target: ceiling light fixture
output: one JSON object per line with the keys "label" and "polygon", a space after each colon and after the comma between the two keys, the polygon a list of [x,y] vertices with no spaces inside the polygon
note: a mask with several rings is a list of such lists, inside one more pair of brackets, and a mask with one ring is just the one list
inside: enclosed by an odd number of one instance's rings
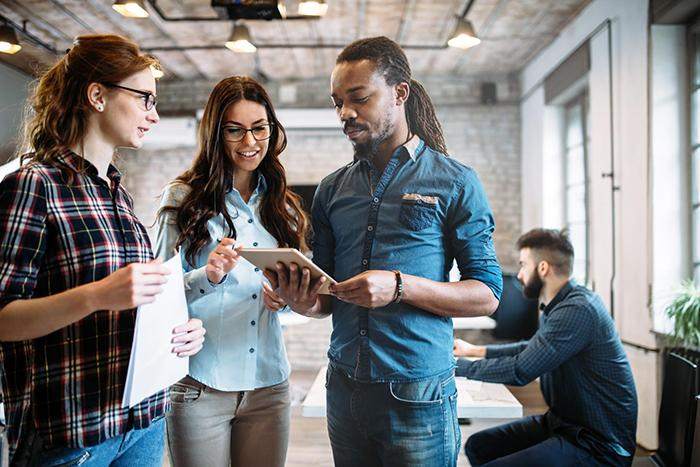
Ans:
{"label": "ceiling light fixture", "polygon": [[474,0],[470,0],[462,14],[458,16],[458,20],[454,31],[447,42],[448,46],[461,49],[466,50],[481,43],[481,41],[478,37],[471,22],[466,17],[474,2]]}
{"label": "ceiling light fixture", "polygon": [[0,53],[10,54],[14,54],[20,51],[22,47],[19,42],[16,32],[11,26],[5,24],[0,27]]}
{"label": "ceiling light fixture", "polygon": [[224,45],[229,49],[237,53],[254,53],[257,49],[252,42],[251,36],[248,27],[243,24],[237,24],[235,22],[229,39]]}
{"label": "ceiling light fixture", "polygon": [[463,18],[460,18],[452,36],[447,42],[450,47],[466,50],[481,43],[481,40],[478,38],[470,21]]}
{"label": "ceiling light fixture", "polygon": [[303,16],[320,17],[324,16],[327,12],[328,8],[328,5],[325,0],[304,0],[299,3],[298,10],[298,14]]}
{"label": "ceiling light fixture", "polygon": [[141,0],[115,0],[112,6],[112,8],[120,14],[126,17],[131,18],[145,18],[149,16],[149,13],[146,11],[144,2]]}

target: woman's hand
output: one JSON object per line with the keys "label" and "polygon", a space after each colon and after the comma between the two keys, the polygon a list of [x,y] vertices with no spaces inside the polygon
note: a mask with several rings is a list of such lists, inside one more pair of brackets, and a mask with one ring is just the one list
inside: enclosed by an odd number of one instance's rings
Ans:
{"label": "woman's hand", "polygon": [[177,354],[178,357],[185,357],[194,355],[202,349],[206,331],[201,320],[192,318],[185,323],[173,329],[173,333],[174,337],[171,342],[178,345],[173,348],[172,352]]}
{"label": "woman's hand", "polygon": [[221,282],[227,273],[231,271],[237,264],[240,257],[239,253],[244,245],[239,245],[235,246],[235,240],[230,238],[223,238],[214,250],[209,255],[205,269],[208,280],[213,284],[217,284]]}
{"label": "woman's hand", "polygon": [[167,282],[167,276],[171,272],[164,266],[160,260],[155,260],[148,263],[133,263],[114,272],[108,276],[89,285],[92,289],[90,294],[92,298],[94,310],[122,310],[135,308],[141,305],[154,302],[156,296],[162,292],[162,285]]}
{"label": "woman's hand", "polygon": [[267,282],[263,281],[262,283],[263,287],[263,300],[265,305],[267,309],[273,312],[279,311],[281,309],[286,306],[286,302],[275,292]]}

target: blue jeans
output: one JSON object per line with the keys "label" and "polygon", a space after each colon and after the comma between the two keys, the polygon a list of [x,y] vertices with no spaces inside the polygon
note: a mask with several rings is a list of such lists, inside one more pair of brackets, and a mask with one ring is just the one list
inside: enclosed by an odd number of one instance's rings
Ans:
{"label": "blue jeans", "polygon": [[330,364],[326,378],[327,398],[327,423],[335,467],[411,466],[430,467],[456,466],[461,439],[457,418],[457,395],[453,370],[434,377],[408,382],[358,382]]}
{"label": "blue jeans", "polygon": [[581,430],[572,429],[573,425],[563,424],[559,422],[554,423],[552,418],[546,414],[526,417],[516,421],[481,431],[469,437],[465,445],[465,452],[472,466],[495,467],[546,466],[586,466],[630,466],[633,457],[623,457],[594,445]]}
{"label": "blue jeans", "polygon": [[146,467],[161,467],[163,463],[165,418],[164,417],[151,423],[147,428],[139,429],[132,429],[121,435],[116,436],[105,441],[98,445],[84,448],[66,448],[60,447],[47,450],[42,453],[40,465],[45,467],[68,466],[81,466],[90,467],[94,466],[129,467],[133,466]]}

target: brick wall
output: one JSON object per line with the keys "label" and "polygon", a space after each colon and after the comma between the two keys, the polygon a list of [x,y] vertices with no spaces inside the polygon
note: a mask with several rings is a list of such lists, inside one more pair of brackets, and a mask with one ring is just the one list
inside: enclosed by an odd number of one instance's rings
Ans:
{"label": "brick wall", "polygon": [[[497,226],[495,241],[497,252],[504,270],[515,271],[517,260],[513,245],[520,232],[520,127],[519,108],[516,101],[517,85],[510,77],[496,78],[500,102],[495,105],[481,105],[478,101],[479,81],[433,80],[425,83],[435,103],[444,129],[450,155],[472,167],[478,172],[489,198]],[[158,204],[157,197],[164,185],[187,167],[195,153],[193,145],[162,150],[141,150],[137,154],[125,150],[119,163],[125,174],[125,184],[134,196],[136,213],[148,225],[152,224]],[[352,159],[351,145],[338,129],[295,129],[288,132],[288,147],[282,158],[290,184],[316,184],[324,176]],[[324,363],[331,327],[330,318],[287,329],[284,336],[293,368],[314,369]],[[205,85],[192,85],[190,94],[182,87],[160,89],[159,93],[164,99],[163,108],[182,115],[185,108],[206,99]],[[298,99],[287,103],[291,107],[303,107],[310,101],[318,106],[325,104],[328,95],[325,83],[318,83],[316,92],[308,83],[295,93],[288,90],[289,84],[270,86],[271,94],[276,95],[272,90],[284,89],[285,99]],[[174,102],[167,99],[171,93],[178,95]]]}

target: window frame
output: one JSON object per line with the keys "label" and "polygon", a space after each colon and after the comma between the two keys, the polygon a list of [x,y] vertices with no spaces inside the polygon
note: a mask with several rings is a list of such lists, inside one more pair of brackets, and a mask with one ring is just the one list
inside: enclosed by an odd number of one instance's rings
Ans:
{"label": "window frame", "polygon": [[[687,136],[688,146],[688,158],[687,163],[689,178],[690,195],[689,200],[689,218],[691,245],[690,263],[692,280],[700,286],[700,253],[697,238],[700,234],[700,181],[694,172],[700,168],[700,40],[700,19],[696,19],[687,29],[688,59],[688,94],[687,98],[688,108],[688,132]],[[698,102],[693,98],[697,92]],[[697,136],[697,141],[693,140]]]}
{"label": "window frame", "polygon": [[[583,277],[577,277],[575,269],[573,273],[575,278],[582,280],[585,285],[589,285],[591,280],[590,241],[590,187],[589,164],[589,147],[590,143],[589,124],[589,97],[587,88],[564,104],[563,162],[562,167],[563,173],[564,207],[564,223],[571,236],[570,226],[572,225],[569,209],[569,197],[570,189],[575,186],[570,184],[568,177],[571,151],[582,147],[583,166],[584,216],[584,240],[585,248]],[[581,142],[574,145],[569,145],[568,137],[571,118],[570,113],[575,107],[579,107],[580,117]],[[581,258],[580,253],[574,244],[574,259]]]}

